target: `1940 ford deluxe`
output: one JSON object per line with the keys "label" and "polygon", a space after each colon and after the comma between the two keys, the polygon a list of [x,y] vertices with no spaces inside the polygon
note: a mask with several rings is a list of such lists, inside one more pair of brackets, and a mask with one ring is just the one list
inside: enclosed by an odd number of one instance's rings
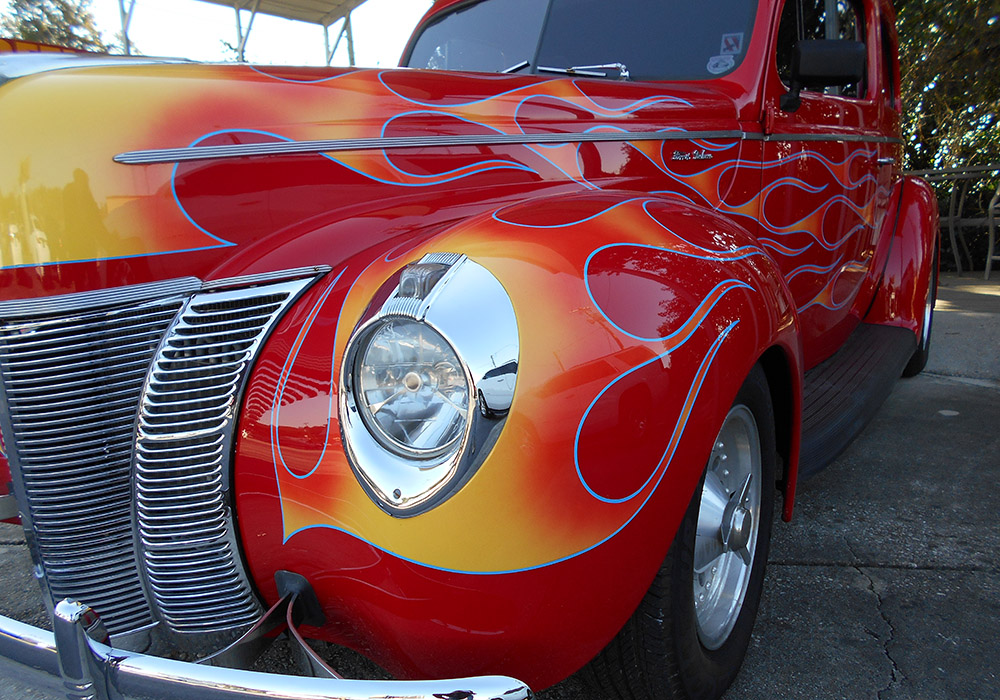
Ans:
{"label": "1940 ford deluxe", "polygon": [[[936,276],[936,202],[926,183],[902,175],[895,21],[889,0],[720,0],[708,4],[642,0],[439,0],[422,20],[395,71],[260,67],[93,55],[11,53],[0,56],[0,345],[3,516],[22,522],[54,624],[51,632],[0,616],[0,669],[8,676],[79,698],[524,698],[587,665],[608,698],[719,697],[737,674],[757,614],[775,501],[789,519],[798,477],[826,466],[873,414],[898,375],[919,373],[927,358]],[[264,674],[242,668],[283,623],[296,638],[322,639],[358,650],[402,680],[377,682]],[[333,673],[302,641],[307,664],[319,677]]]}

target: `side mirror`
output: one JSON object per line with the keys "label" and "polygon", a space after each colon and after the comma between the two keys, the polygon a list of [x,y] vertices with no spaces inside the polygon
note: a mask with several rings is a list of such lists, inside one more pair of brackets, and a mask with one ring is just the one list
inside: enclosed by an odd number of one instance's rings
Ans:
{"label": "side mirror", "polygon": [[780,106],[783,111],[794,112],[800,105],[800,91],[804,88],[821,88],[862,82],[866,75],[866,47],[863,42],[844,40],[807,40],[797,42],[793,47],[791,68],[792,72],[790,91],[781,97]]}

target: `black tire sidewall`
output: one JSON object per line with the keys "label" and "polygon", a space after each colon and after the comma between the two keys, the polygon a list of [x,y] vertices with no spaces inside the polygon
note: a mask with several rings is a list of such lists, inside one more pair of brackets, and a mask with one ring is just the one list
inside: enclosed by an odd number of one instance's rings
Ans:
{"label": "black tire sidewall", "polygon": [[937,295],[939,260],[939,246],[935,245],[929,273],[929,284],[926,304],[929,306],[929,313],[925,313],[925,318],[919,330],[918,343],[917,347],[907,364],[902,373],[903,378],[910,378],[919,374],[926,367],[929,357],[933,324],[934,307],[936,303]]}

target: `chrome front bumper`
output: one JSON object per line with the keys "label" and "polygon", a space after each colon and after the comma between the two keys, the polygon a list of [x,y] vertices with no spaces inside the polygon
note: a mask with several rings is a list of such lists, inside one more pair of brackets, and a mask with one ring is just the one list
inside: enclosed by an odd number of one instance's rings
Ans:
{"label": "chrome front bumper", "polygon": [[513,678],[494,676],[426,681],[371,681],[290,676],[201,665],[119,650],[93,640],[88,634],[88,625],[97,619],[85,605],[64,601],[56,605],[52,633],[0,615],[0,676],[56,698],[80,700],[289,700],[529,700],[534,696],[528,687]]}

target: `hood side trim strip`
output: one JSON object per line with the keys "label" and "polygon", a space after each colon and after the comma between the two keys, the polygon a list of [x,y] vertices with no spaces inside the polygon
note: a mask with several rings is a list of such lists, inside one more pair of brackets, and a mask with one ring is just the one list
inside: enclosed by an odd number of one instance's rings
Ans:
{"label": "hood side trim strip", "polygon": [[737,130],[713,131],[595,132],[585,133],[519,134],[427,136],[303,141],[286,141],[266,143],[234,144],[134,151],[119,154],[113,159],[120,164],[146,164],[179,162],[223,158],[369,150],[462,146],[551,144],[656,140],[663,141],[720,138],[745,138],[745,132]]}
{"label": "hood side trim strip", "polygon": [[267,143],[235,144],[129,151],[114,156],[115,163],[131,165],[142,165],[244,157],[392,149],[465,146],[556,144],[599,142],[652,141],[674,141],[724,138],[745,140],[798,142],[815,141],[883,143],[903,144],[900,138],[861,134],[772,134],[768,135],[737,130],[715,130],[709,131],[597,132],[584,133],[520,134],[340,139],[336,140],[285,141]]}

